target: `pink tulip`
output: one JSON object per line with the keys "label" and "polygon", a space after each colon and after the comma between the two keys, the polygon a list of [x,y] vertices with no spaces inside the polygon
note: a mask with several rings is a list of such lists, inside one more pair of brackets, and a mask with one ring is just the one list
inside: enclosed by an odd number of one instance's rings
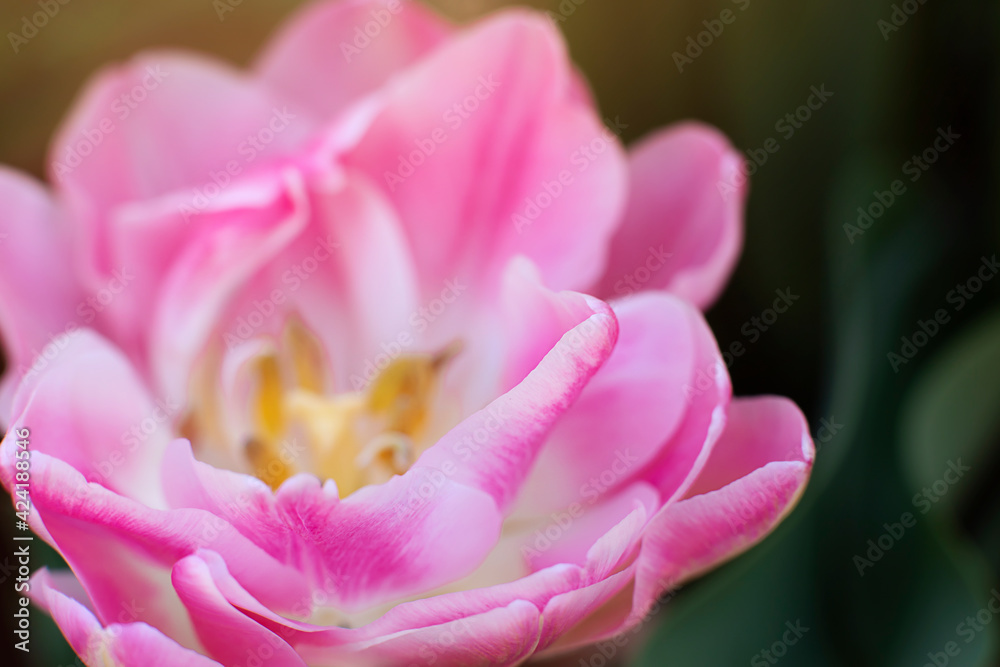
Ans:
{"label": "pink tulip", "polygon": [[407,2],[346,1],[314,4],[286,27],[248,72],[187,54],[151,52],[99,74],[88,87],[51,149],[51,192],[21,174],[0,172],[6,238],[0,246],[0,323],[9,359],[0,408],[8,433],[0,450],[2,480],[8,491],[30,490],[30,528],[63,555],[73,572],[37,572],[29,589],[87,665],[515,665],[637,629],[660,595],[756,544],[783,519],[803,492],[815,451],[803,415],[788,399],[730,399],[730,377],[701,311],[719,294],[740,252],[745,187],[726,197],[719,183],[739,183],[740,157],[716,130],[688,123],[653,134],[627,152],[601,119],[554,26],[535,12],[506,11],[461,30]]}

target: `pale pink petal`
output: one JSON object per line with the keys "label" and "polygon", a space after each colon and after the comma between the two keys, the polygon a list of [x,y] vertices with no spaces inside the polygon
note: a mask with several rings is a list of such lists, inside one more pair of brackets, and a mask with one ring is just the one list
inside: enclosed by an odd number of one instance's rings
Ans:
{"label": "pale pink petal", "polygon": [[442,42],[453,31],[449,24],[419,3],[408,0],[326,0],[307,7],[285,24],[259,58],[254,68],[263,81],[318,117],[329,118],[357,99],[383,85],[390,77],[423,57]]}
{"label": "pale pink petal", "polygon": [[[343,330],[350,327],[355,337],[346,349],[340,348],[334,362],[334,369],[338,374],[338,387],[359,389],[345,374],[365,374],[364,364],[399,341],[400,334],[407,333],[413,339],[419,338],[410,319],[419,306],[419,282],[401,221],[381,191],[360,174],[349,174],[346,183],[323,189],[315,194],[319,232],[313,243],[324,236],[335,240],[337,253],[331,258],[335,284],[309,279],[315,289],[292,298],[301,305],[298,313],[319,332]],[[324,292],[340,292],[344,303],[339,313],[322,297]],[[307,302],[306,293],[314,298]]]}
{"label": "pale pink petal", "polygon": [[[477,615],[437,625],[421,627],[355,645],[343,646],[338,653],[353,664],[380,667],[386,665],[409,664],[416,656],[424,661],[457,667],[511,667],[521,664],[534,654],[541,631],[541,614],[536,606],[524,600],[517,600],[504,607],[500,607]],[[330,653],[324,648],[312,649],[304,644],[297,648],[306,659],[321,660]]]}
{"label": "pale pink petal", "polygon": [[220,217],[207,230],[189,243],[173,264],[163,283],[151,326],[150,362],[159,384],[159,391],[167,395],[186,395],[194,361],[205,348],[209,336],[219,324],[220,315],[239,291],[272,260],[281,254],[306,228],[310,211],[302,175],[294,169],[288,169],[277,180],[263,179],[256,183],[270,195],[258,205],[207,214]]}
{"label": "pale pink petal", "polygon": [[588,584],[608,576],[627,561],[638,543],[647,520],[660,508],[660,498],[656,489],[644,482],[637,482],[594,505],[586,502],[578,503],[544,518],[541,524],[533,522],[530,527],[538,526],[524,538],[521,553],[533,571],[563,563],[570,563],[586,567]]}
{"label": "pale pink petal", "polygon": [[88,329],[79,329],[66,337],[54,358],[39,371],[30,373],[19,387],[14,399],[12,430],[28,428],[31,453],[46,453],[71,465],[90,481],[151,506],[165,507],[159,471],[160,463],[167,445],[173,437],[172,424],[182,403],[178,400],[155,400],[126,358],[108,342]]}
{"label": "pale pink petal", "polygon": [[108,229],[116,207],[122,203],[153,198],[181,190],[193,201],[197,191],[219,192],[216,183],[225,175],[255,167],[260,162],[276,158],[299,146],[316,127],[304,110],[286,105],[249,77],[225,65],[195,56],[170,53],[148,53],[98,74],[88,86],[54,142],[49,164],[51,180],[59,184],[85,236],[87,256],[100,275],[115,269],[108,253]]}
{"label": "pale pink petal", "polygon": [[0,423],[9,423],[13,386],[31,367],[40,354],[53,354],[67,331],[84,324],[78,309],[86,306],[72,269],[69,236],[60,212],[42,186],[23,174],[0,167],[0,296],[0,330],[7,362],[3,393],[0,397]]}
{"label": "pale pink petal", "polygon": [[476,283],[497,279],[511,257],[521,252],[537,263],[547,285],[555,289],[577,289],[590,284],[601,274],[608,240],[624,206],[625,171],[623,151],[587,105],[578,102],[563,41],[548,21],[538,15],[512,11],[497,15],[463,32],[388,84],[382,95],[383,108],[358,146],[347,154],[348,163],[364,170],[385,189],[401,213],[424,285],[434,289],[456,275]]}
{"label": "pale pink petal", "polygon": [[744,207],[747,187],[742,174],[738,173],[742,163],[741,157],[717,130],[696,123],[684,123],[655,133],[630,149],[630,182],[627,211],[611,245],[611,252],[604,275],[592,291],[602,297],[622,296],[646,289],[665,289],[703,308],[708,307],[720,293],[735,264],[742,244]]}
{"label": "pale pink petal", "polygon": [[222,667],[219,663],[182,646],[149,625],[141,622],[115,622],[103,627],[84,602],[75,599],[55,586],[55,577],[43,570],[31,578],[32,599],[50,614],[74,650],[87,665],[120,665],[127,667]]}
{"label": "pale pink petal", "polygon": [[557,654],[577,647],[587,645],[622,632],[623,626],[628,626],[632,613],[631,590],[636,568],[634,564],[618,572],[584,587],[555,596],[543,609],[543,635],[539,643],[538,653],[545,655]]}

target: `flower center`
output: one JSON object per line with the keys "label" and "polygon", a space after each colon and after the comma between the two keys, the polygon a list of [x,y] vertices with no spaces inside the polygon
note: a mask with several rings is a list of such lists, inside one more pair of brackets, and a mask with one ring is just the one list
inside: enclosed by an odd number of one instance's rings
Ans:
{"label": "flower center", "polygon": [[243,453],[254,474],[274,489],[296,472],[310,471],[323,479],[333,479],[342,498],[365,485],[381,483],[407,470],[427,444],[425,437],[441,371],[460,351],[460,344],[452,344],[435,354],[404,354],[390,362],[370,384],[362,390],[330,395],[323,392],[322,370],[324,359],[318,343],[301,325],[291,322],[283,338],[284,354],[270,353],[257,359],[253,371],[254,387],[251,403],[251,436],[245,441]]}

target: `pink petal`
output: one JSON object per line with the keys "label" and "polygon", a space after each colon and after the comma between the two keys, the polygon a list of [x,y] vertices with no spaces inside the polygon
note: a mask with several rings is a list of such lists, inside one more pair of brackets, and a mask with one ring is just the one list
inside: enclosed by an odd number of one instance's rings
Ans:
{"label": "pink petal", "polygon": [[453,482],[443,475],[432,477],[427,470],[415,471],[376,487],[366,487],[341,502],[331,481],[321,489],[316,478],[304,474],[290,479],[275,493],[253,477],[216,469],[194,460],[189,448],[177,442],[164,465],[164,476],[175,481],[169,490],[172,506],[206,509],[231,524],[276,559],[306,573],[315,589],[324,591],[331,606],[346,612],[359,612],[396,599],[435,588],[472,569],[495,542],[500,529],[500,520],[491,498],[480,491]]}
{"label": "pink petal", "polygon": [[667,503],[646,526],[638,559],[626,569],[590,586],[563,593],[551,599],[542,613],[547,630],[540,644],[549,654],[585,645],[638,628],[660,596],[696,576],[747,550],[774,529],[793,507],[803,492],[815,454],[804,417],[796,406],[785,398],[736,399],[732,404],[725,432],[716,444],[700,476],[681,500]]}
{"label": "pink petal", "polygon": [[636,568],[634,564],[623,570],[587,586],[558,595],[551,599],[543,610],[543,633],[538,650],[541,655],[548,655],[567,651],[573,648],[587,645],[619,633],[628,626],[631,615],[631,597],[630,592]]}
{"label": "pink petal", "polygon": [[87,257],[101,275],[115,268],[108,253],[108,229],[118,205],[130,201],[151,199],[171,192],[184,191],[193,202],[197,189],[210,191],[224,174],[242,171],[279,156],[300,145],[315,126],[303,109],[287,106],[248,77],[220,63],[188,55],[154,53],[136,56],[128,63],[104,71],[90,83],[57,137],[50,156],[50,175],[64,193],[85,234]]}
{"label": "pink petal", "polygon": [[465,420],[420,457],[413,469],[454,470],[450,476],[454,481],[484,490],[494,498],[499,508],[506,513],[510,508],[534,463],[539,451],[556,422],[574,402],[594,374],[612,352],[618,333],[618,325],[609,308],[601,302],[588,297],[588,304],[594,314],[566,333],[541,362],[521,383],[482,410]]}
{"label": "pink petal", "polygon": [[644,539],[637,575],[635,598],[638,609],[649,603],[659,594],[743,552],[764,538],[791,510],[803,492],[811,470],[814,449],[805,419],[796,405],[785,398],[762,397],[736,400],[732,403],[726,428],[703,471],[684,499],[668,505],[651,521]]}
{"label": "pink petal", "polygon": [[709,306],[720,293],[736,262],[742,242],[743,209],[746,196],[745,179],[734,180],[742,161],[724,137],[714,129],[694,123],[685,123],[658,132],[640,142],[630,150],[630,186],[627,213],[611,244],[611,252],[604,275],[592,291],[604,297],[628,295],[642,289],[665,289],[703,308]]}
{"label": "pink petal", "polygon": [[[500,313],[490,312],[499,322],[490,321],[482,333],[492,347],[506,348],[506,352],[502,361],[504,374],[501,383],[502,391],[506,391],[520,383],[556,344],[564,334],[588,318],[594,311],[593,300],[581,294],[567,291],[556,293],[544,286],[543,279],[534,263],[521,255],[512,259],[503,275]],[[480,357],[485,358],[495,350],[484,350]]]}
{"label": "pink petal", "polygon": [[[616,139],[605,130],[590,108],[579,101],[562,39],[547,20],[537,15],[514,11],[497,15],[460,34],[393,81],[382,92],[383,108],[362,140],[349,155],[348,162],[364,170],[383,187],[401,213],[424,285],[437,290],[444,280],[458,276],[476,283],[497,279],[511,257],[521,252],[538,264],[546,284],[556,289],[578,289],[593,282],[601,272],[607,243],[624,205],[624,157]],[[542,200],[537,216],[532,209],[528,226],[518,222],[530,200]],[[455,110],[457,104],[466,104],[475,111]]]}
{"label": "pink petal", "polygon": [[0,423],[9,423],[13,386],[30,368],[38,355],[54,353],[64,334],[83,323],[77,309],[86,306],[82,291],[77,284],[70,259],[70,239],[62,224],[61,215],[45,190],[28,176],[0,167],[0,200],[3,204],[3,216],[0,220],[0,328],[7,357],[7,371],[0,403]]}
{"label": "pink petal", "polygon": [[608,362],[597,372],[576,403],[560,421],[542,451],[519,502],[519,515],[551,513],[576,503],[587,506],[642,474],[657,486],[665,499],[676,494],[707,457],[723,408],[729,400],[729,381],[713,336],[700,312],[675,297],[661,293],[649,293],[612,303],[621,328],[618,341]]}
{"label": "pink petal", "polygon": [[119,622],[103,627],[85,604],[64,593],[54,585],[55,578],[43,569],[31,579],[32,599],[50,614],[76,653],[88,664],[113,664],[131,667],[221,667],[220,663],[216,662],[180,645],[146,623],[138,622]]}
{"label": "pink petal", "polygon": [[13,399],[14,418],[11,429],[28,428],[31,453],[45,453],[66,462],[82,473],[87,480],[151,506],[165,507],[158,467],[171,436],[171,425],[183,403],[177,400],[154,400],[144,383],[121,352],[90,330],[80,328],[65,338],[57,356],[42,369],[27,376]]}
{"label": "pink petal", "polygon": [[346,107],[349,103],[378,88],[395,74],[423,57],[442,42],[451,31],[451,26],[418,3],[407,0],[376,1],[372,0],[336,0],[314,3],[295,15],[281,30],[258,60],[254,69],[263,81],[318,117],[329,118]]}
{"label": "pink petal", "polygon": [[522,581],[482,590],[462,592],[399,604],[375,622],[356,628],[316,625],[294,621],[278,616],[255,601],[228,573],[225,563],[214,553],[206,551],[180,562],[173,577],[183,598],[192,600],[189,608],[196,619],[204,619],[205,641],[215,657],[234,659],[267,643],[279,655],[289,644],[309,663],[344,663],[376,666],[399,663],[416,655],[444,664],[514,664],[531,653],[538,635],[538,608],[548,599],[578,582],[579,576],[574,567],[555,568]]}
{"label": "pink petal", "polygon": [[235,209],[206,213],[213,218],[205,232],[192,239],[172,264],[169,274],[164,278],[150,333],[151,363],[161,392],[167,395],[186,395],[194,360],[205,349],[209,336],[220,323],[220,315],[233,298],[253,277],[286,249],[306,228],[310,210],[301,173],[290,168],[277,179],[265,178],[254,182],[268,195],[256,203]]}
{"label": "pink petal", "polygon": [[[534,654],[541,631],[541,614],[536,606],[524,600],[517,600],[504,607],[500,607],[477,615],[433,626],[417,628],[354,646],[349,645],[342,648],[338,653],[355,664],[379,667],[386,665],[409,665],[417,655],[422,661],[458,667],[488,666],[509,667],[521,664]],[[316,660],[325,658],[330,653],[322,648],[314,650],[302,645],[299,650],[306,659]]]}
{"label": "pink petal", "polygon": [[223,664],[230,665],[245,663],[255,659],[263,664],[275,664],[305,667],[305,662],[282,638],[230,605],[216,587],[207,564],[195,554],[179,560],[172,570],[172,582],[192,619],[196,631],[207,652]]}
{"label": "pink petal", "polygon": [[[220,518],[198,510],[158,511],[124,498],[94,484],[88,484],[80,474],[65,463],[38,451],[31,458],[31,498],[35,517],[42,519],[54,545],[80,579],[99,617],[106,624],[117,620],[123,608],[130,608],[131,620],[146,622],[186,646],[197,646],[190,621],[169,580],[170,570],[176,561],[208,545],[224,556],[231,571],[244,587],[271,607],[284,611],[308,593],[301,574],[274,561]],[[4,475],[13,467],[7,442],[2,446]]]}
{"label": "pink petal", "polygon": [[592,507],[588,504],[580,503],[546,517],[542,524],[526,535],[520,551],[534,571],[564,563],[577,564],[587,569],[587,584],[607,577],[627,561],[638,544],[647,521],[660,507],[660,497],[656,490],[646,482],[637,482]]}

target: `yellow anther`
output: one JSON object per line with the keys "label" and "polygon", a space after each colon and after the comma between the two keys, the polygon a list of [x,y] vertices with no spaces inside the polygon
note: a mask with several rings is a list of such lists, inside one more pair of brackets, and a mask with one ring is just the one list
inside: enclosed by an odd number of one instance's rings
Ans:
{"label": "yellow anther", "polygon": [[[318,341],[298,320],[291,320],[283,332],[281,352],[260,356],[254,368],[255,391],[252,403],[253,434],[245,444],[244,453],[253,473],[275,489],[296,471],[307,470],[325,479],[333,479],[342,498],[365,485],[384,481],[407,470],[421,450],[418,445],[433,406],[437,381],[443,368],[462,348],[454,343],[437,354],[404,355],[392,361],[364,393],[352,392],[331,396],[323,394],[325,357]],[[306,447],[282,450],[282,442],[297,442],[304,438]]]}

